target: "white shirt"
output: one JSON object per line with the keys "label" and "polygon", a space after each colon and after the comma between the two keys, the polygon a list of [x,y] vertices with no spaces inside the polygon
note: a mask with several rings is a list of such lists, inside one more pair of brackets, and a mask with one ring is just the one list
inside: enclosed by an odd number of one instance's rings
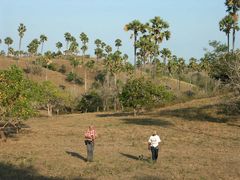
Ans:
{"label": "white shirt", "polygon": [[148,141],[150,144],[150,146],[157,147],[158,145],[161,141],[159,136],[157,135],[152,136],[154,135],[150,136],[149,140]]}

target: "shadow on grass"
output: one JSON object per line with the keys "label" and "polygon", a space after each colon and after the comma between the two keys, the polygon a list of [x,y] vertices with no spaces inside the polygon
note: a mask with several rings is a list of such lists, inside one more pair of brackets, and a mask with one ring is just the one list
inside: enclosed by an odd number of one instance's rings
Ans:
{"label": "shadow on grass", "polygon": [[216,114],[220,114],[219,108],[220,110],[221,106],[222,105],[206,105],[208,106],[186,108],[182,108],[171,110],[164,110],[159,112],[157,116],[172,116],[180,118],[191,121],[204,121],[221,123],[225,123],[229,120],[226,116],[224,117],[214,117],[209,110],[213,111],[217,110]]}
{"label": "shadow on grass", "polygon": [[129,116],[133,116],[133,113],[125,112],[120,112],[118,113],[110,113],[106,114],[108,113],[104,114],[98,114],[95,116],[100,117],[120,117]]}
{"label": "shadow on grass", "polygon": [[13,165],[9,164],[7,164],[0,162],[0,179],[3,180],[61,180],[61,178],[56,178],[48,177],[40,175],[39,175],[37,171],[31,167],[17,167]]}
{"label": "shadow on grass", "polygon": [[165,127],[172,126],[174,125],[170,122],[165,120],[160,119],[144,118],[123,118],[125,119],[120,119],[124,121],[124,123],[128,124],[143,125],[147,125],[152,126],[150,125]]}
{"label": "shadow on grass", "polygon": [[135,176],[134,179],[143,180],[163,180],[167,178],[163,178],[156,176]]}
{"label": "shadow on grass", "polygon": [[135,160],[139,160],[139,157],[137,156],[132,155],[123,153],[120,152],[120,154],[128,158]]}
{"label": "shadow on grass", "polygon": [[72,156],[80,159],[86,162],[87,162],[87,159],[78,153],[75,152],[65,151],[66,153]]}

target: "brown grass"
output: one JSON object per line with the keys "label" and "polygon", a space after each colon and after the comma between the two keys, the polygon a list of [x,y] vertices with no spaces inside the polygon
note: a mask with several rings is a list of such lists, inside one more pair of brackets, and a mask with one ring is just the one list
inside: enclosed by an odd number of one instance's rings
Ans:
{"label": "brown grass", "polygon": [[[238,126],[229,126],[226,122],[231,121],[232,117],[228,117],[222,114],[219,110],[219,103],[217,98],[210,99],[202,99],[157,110],[134,118],[131,114],[119,113],[108,113],[76,114],[60,116],[56,116],[52,118],[40,118],[32,119],[26,122],[29,128],[25,128],[14,138],[8,139],[8,141],[0,144],[0,179],[82,179],[86,178],[99,179],[238,179],[240,176],[240,135]],[[91,123],[95,125],[99,136],[96,142],[95,151],[95,161],[92,163],[85,162],[86,154],[86,149],[83,136],[84,132]],[[151,134],[152,130],[157,130],[162,140],[159,161],[155,164],[150,163],[150,153],[147,149],[147,143],[148,138]],[[138,155],[145,155],[145,161],[138,160]]]}

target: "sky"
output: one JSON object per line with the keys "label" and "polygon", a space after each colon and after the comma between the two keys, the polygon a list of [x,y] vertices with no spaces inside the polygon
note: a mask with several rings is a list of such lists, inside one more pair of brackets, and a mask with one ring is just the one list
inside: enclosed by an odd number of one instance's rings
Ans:
{"label": "sky", "polygon": [[[170,24],[171,37],[169,41],[164,41],[161,45],[161,49],[165,47],[170,49],[172,53],[187,60],[191,57],[200,58],[204,55],[204,48],[207,48],[209,40],[217,40],[226,43],[226,37],[224,33],[219,31],[219,22],[226,14],[226,8],[224,4],[225,0],[0,0],[0,38],[2,40],[8,36],[12,37],[14,41],[13,48],[18,49],[19,38],[17,29],[21,22],[26,26],[27,30],[22,41],[22,49],[26,50],[26,47],[32,39],[37,38],[42,34],[46,35],[48,39],[44,46],[44,50],[56,51],[56,42],[61,41],[65,47],[64,33],[69,32],[76,37],[80,44],[79,34],[84,31],[88,36],[90,40],[88,54],[93,56],[95,47],[94,42],[97,38],[114,47],[114,42],[117,38],[121,39],[123,45],[120,49],[122,52],[128,54],[131,62],[133,62],[133,42],[130,38],[131,32],[124,32],[124,25],[136,19],[140,20],[143,24],[156,16],[159,16]],[[240,47],[239,31],[236,40],[236,48]],[[0,49],[7,49],[6,45],[2,42]]]}

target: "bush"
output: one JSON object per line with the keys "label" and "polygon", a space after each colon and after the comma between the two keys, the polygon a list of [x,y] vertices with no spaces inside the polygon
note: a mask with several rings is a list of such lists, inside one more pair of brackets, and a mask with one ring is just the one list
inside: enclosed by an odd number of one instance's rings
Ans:
{"label": "bush", "polygon": [[100,96],[96,93],[95,92],[91,92],[91,93],[83,95],[83,96],[79,102],[77,106],[77,110],[81,111],[82,112],[92,112],[101,111],[103,108],[103,101]]}
{"label": "bush", "polygon": [[28,66],[25,70],[24,68],[24,72],[30,74],[30,73],[36,75],[41,76],[42,74],[42,67],[37,65],[32,65],[34,66]]}
{"label": "bush", "polygon": [[121,93],[119,94],[119,98],[121,102],[124,107],[129,107],[134,109],[134,112],[142,108],[150,108],[164,103],[172,100],[173,96],[173,94],[167,91],[164,86],[159,86],[148,80],[146,80],[142,78],[137,78],[139,79],[132,79],[127,82],[123,88]]}
{"label": "bush", "polygon": [[46,68],[46,67],[50,70],[55,71],[57,70],[57,68],[55,63],[52,63],[50,64],[44,68]]}
{"label": "bush", "polygon": [[67,73],[66,72],[66,66],[65,65],[61,65],[58,71],[59,72],[63,74]]}
{"label": "bush", "polygon": [[78,76],[74,73],[70,72],[69,74],[68,72],[66,79],[68,82],[72,82],[77,84],[82,85],[84,84],[84,82],[83,78],[82,78]]}

